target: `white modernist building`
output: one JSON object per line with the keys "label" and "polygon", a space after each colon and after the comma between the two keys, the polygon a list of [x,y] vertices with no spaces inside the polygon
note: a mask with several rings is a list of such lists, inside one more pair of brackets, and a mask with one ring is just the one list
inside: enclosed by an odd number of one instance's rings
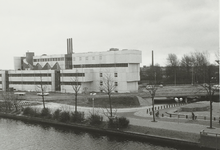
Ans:
{"label": "white modernist building", "polygon": [[50,55],[34,56],[34,52],[27,52],[25,57],[15,57],[14,60],[15,65],[15,70],[8,70],[0,71],[0,88],[6,90],[12,88],[23,91],[31,90],[32,91],[36,91],[39,85],[42,84],[45,86],[47,91],[73,92],[73,85],[81,85],[80,92],[87,90],[89,92],[103,92],[99,90],[103,83],[106,74],[110,75],[116,87],[115,92],[125,93],[126,92],[138,92],[138,82],[140,79],[140,75],[141,51],[137,50],[125,50],[111,49],[105,52],[72,53],[71,47],[67,50],[67,54],[55,55]]}

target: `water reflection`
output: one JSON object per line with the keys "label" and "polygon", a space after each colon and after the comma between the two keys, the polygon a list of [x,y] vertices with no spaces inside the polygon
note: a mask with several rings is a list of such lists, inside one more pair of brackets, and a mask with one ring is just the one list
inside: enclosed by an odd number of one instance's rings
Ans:
{"label": "water reflection", "polygon": [[52,127],[44,124],[42,125],[25,122],[11,120],[9,119],[0,119],[0,149],[5,150],[12,150],[16,149],[20,150],[52,150],[50,149],[57,150],[73,150],[77,149],[81,150],[104,150],[102,149],[109,150],[121,149],[124,150],[140,150],[144,149],[153,150],[157,149],[158,150],[181,150],[181,148],[175,147],[177,148],[170,147],[163,145],[158,145],[158,143],[152,142],[150,143],[146,141],[138,141],[129,139],[125,137],[109,136],[95,132],[85,132],[81,130],[75,129],[76,130],[55,126]]}

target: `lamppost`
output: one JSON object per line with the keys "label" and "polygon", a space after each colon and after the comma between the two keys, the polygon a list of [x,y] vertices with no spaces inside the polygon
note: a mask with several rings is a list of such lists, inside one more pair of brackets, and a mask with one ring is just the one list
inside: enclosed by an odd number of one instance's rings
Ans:
{"label": "lamppost", "polygon": [[91,97],[92,95],[93,107],[93,116],[94,114],[94,96],[97,94],[95,93],[90,93]]}

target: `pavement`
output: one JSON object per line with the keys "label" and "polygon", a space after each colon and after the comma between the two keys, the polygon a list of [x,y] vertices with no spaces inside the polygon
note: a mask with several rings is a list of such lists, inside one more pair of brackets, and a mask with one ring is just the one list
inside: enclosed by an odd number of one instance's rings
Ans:
{"label": "pavement", "polygon": [[[217,128],[216,126],[212,129],[209,128],[209,126],[205,125],[190,123],[185,123],[182,121],[177,119],[173,120],[170,118],[173,121],[165,121],[157,119],[156,118],[157,122],[152,122],[152,116],[148,113],[146,113],[146,110],[152,108],[152,106],[146,106],[142,107],[134,108],[129,108],[113,109],[113,114],[116,113],[120,115],[127,114],[126,117],[130,120],[130,124],[138,126],[147,127],[157,128],[170,130],[177,131],[200,134],[201,131],[210,132],[210,133],[219,134],[218,136],[220,136],[220,124],[218,124]],[[74,111],[74,106],[64,104],[60,104],[51,102],[46,102],[46,107],[50,108],[52,111],[58,109],[69,111]],[[79,111],[83,111],[85,114],[85,118],[94,112],[103,115],[103,113],[107,113],[107,109],[100,108],[82,107],[78,106],[77,109]],[[36,105],[32,107],[41,109],[43,105]],[[104,117],[104,121],[106,119],[107,121],[107,117]],[[160,107],[163,105],[156,105]],[[171,109],[175,109],[175,107],[173,108],[169,108]]]}

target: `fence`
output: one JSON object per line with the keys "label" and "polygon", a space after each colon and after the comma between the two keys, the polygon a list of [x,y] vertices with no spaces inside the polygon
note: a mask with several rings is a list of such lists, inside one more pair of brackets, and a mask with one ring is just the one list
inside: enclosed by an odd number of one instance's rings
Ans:
{"label": "fence", "polygon": [[220,133],[215,133],[209,132],[202,130],[200,133],[200,146],[205,147],[207,147],[212,148],[218,150],[216,149],[220,149]]}
{"label": "fence", "polygon": [[[157,117],[161,117],[159,116],[163,117],[176,118],[182,118],[196,120],[196,119],[203,120],[208,120],[209,118],[210,117],[206,116],[197,115],[193,117],[192,116],[192,115],[181,114],[171,113],[165,112],[167,113],[158,114],[160,113],[155,113]],[[154,109],[155,111],[158,111],[162,109],[171,108],[179,106],[185,105],[185,103],[182,103],[178,104],[173,104],[161,106],[155,106]],[[153,108],[148,108],[146,111],[146,113],[151,115],[153,114],[152,109],[153,111]],[[220,117],[216,117],[216,116],[211,119],[214,121],[219,121],[220,124]]]}

